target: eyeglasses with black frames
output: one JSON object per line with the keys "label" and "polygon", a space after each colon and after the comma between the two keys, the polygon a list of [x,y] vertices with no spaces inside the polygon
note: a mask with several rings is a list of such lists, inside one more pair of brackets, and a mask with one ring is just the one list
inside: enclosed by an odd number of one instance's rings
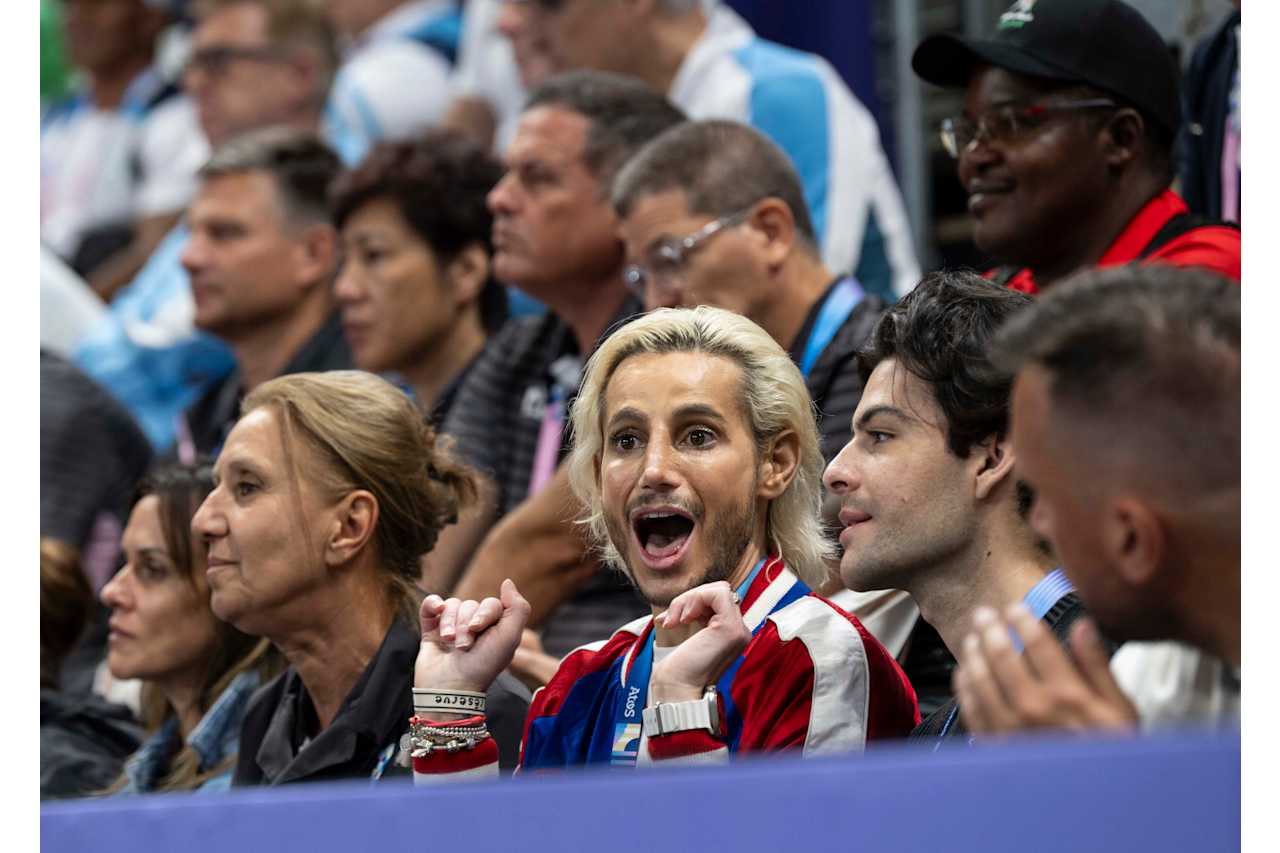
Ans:
{"label": "eyeglasses with black frames", "polygon": [[193,51],[187,59],[186,72],[201,71],[212,77],[219,77],[226,74],[234,62],[241,60],[264,62],[278,62],[287,60],[285,52],[278,48],[269,46],[259,47],[242,47],[226,45],[220,45],[203,48]]}

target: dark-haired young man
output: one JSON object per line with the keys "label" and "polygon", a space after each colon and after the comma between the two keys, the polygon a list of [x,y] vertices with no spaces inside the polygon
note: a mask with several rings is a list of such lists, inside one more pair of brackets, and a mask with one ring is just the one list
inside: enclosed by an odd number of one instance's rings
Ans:
{"label": "dark-haired young man", "polygon": [[1040,0],[1036,3],[1018,2],[1000,17],[995,34],[985,41],[938,34],[923,41],[911,60],[916,73],[928,82],[966,90],[963,114],[943,124],[943,142],[958,161],[958,175],[968,195],[976,246],[1002,264],[992,278],[1022,292],[1034,293],[1087,266],[1111,266],[1138,261],[1204,268],[1240,280],[1240,231],[1192,217],[1183,201],[1172,191],[1174,141],[1181,124],[1177,68],[1162,38],[1138,12],[1119,0]]}
{"label": "dark-haired young man", "polygon": [[[1238,719],[1240,640],[1240,293],[1234,283],[1200,271],[1129,268],[1083,273],[1010,322],[997,339],[997,358],[1017,373],[1013,396],[1013,432],[1020,474],[1037,493],[1030,524],[1051,543],[1106,636],[1121,640],[1176,640],[1199,649],[1224,663],[1213,704],[1218,719]],[[975,633],[967,641],[955,682],[968,723],[976,730],[1132,728],[1139,715],[1108,669],[1106,657],[1086,624],[1072,631],[1073,662],[1020,611],[1007,614],[1027,645],[1025,658],[1011,653],[1004,619],[991,611],[975,617]]]}
{"label": "dark-haired young man", "polygon": [[340,170],[339,158],[312,133],[284,128],[271,128],[242,135],[219,148],[200,172],[201,183],[188,214],[190,237],[180,259],[190,278],[195,307],[194,325],[226,342],[235,354],[236,370],[214,386],[187,411],[179,428],[178,453],[185,458],[192,453],[215,456],[238,416],[242,396],[262,382],[287,373],[351,368],[351,354],[343,336],[331,289],[338,258],[337,235],[328,218],[327,187]]}
{"label": "dark-haired young man", "polygon": [[[828,490],[841,497],[841,578],[851,590],[905,589],[958,660],[974,608],[984,605],[1002,608],[1022,599],[1056,631],[1063,631],[1082,612],[1080,603],[1027,522],[1014,471],[1015,459],[1007,429],[1010,381],[991,368],[987,353],[999,324],[1032,300],[965,271],[933,273],[884,315],[859,361],[866,384],[853,419],[853,438],[829,465],[823,479]],[[954,700],[925,719],[913,734],[924,737],[952,737],[964,731]]]}

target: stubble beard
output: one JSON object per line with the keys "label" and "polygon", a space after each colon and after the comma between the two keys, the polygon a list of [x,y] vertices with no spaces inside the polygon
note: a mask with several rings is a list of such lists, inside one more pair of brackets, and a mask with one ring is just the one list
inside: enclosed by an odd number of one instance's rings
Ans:
{"label": "stubble beard", "polygon": [[685,587],[670,593],[649,593],[637,580],[636,566],[631,565],[628,547],[619,547],[619,543],[629,546],[633,535],[626,518],[618,519],[612,514],[605,513],[606,527],[610,540],[621,560],[621,568],[630,583],[652,606],[666,608],[677,595],[704,584],[730,579],[753,540],[757,517],[754,499],[749,496],[744,504],[728,510],[721,523],[711,526],[705,525],[705,514],[700,506],[695,514],[692,507],[685,507],[704,529],[700,532],[706,537],[709,558],[707,568]]}

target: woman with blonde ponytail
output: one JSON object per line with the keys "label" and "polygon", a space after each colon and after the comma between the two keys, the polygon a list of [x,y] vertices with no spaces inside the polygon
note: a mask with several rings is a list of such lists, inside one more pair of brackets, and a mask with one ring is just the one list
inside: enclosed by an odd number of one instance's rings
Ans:
{"label": "woman with blonde ponytail", "polygon": [[[291,374],[261,384],[249,394],[215,464],[216,487],[197,512],[191,526],[208,548],[212,612],[246,633],[267,638],[283,653],[289,668],[255,697],[245,717],[235,785],[275,784],[337,778],[379,778],[390,773],[407,773],[407,756],[398,761],[400,742],[413,712],[412,669],[421,642],[416,618],[423,593],[418,589],[419,559],[434,546],[439,534],[477,494],[474,474],[451,458],[411,400],[388,381],[358,370]],[[515,765],[526,701],[510,692],[524,690],[512,679],[490,690],[489,707],[495,736],[510,765]]]}
{"label": "woman with blonde ponytail", "polygon": [[222,790],[229,787],[237,753],[240,729],[251,693],[282,667],[270,644],[218,620],[210,609],[204,549],[191,538],[190,522],[196,508],[213,487],[210,467],[175,464],[158,468],[142,486],[121,541],[127,564],[105,586],[100,597],[111,610],[107,664],[114,678],[143,680],[142,715],[148,738],[126,763],[122,774],[108,790],[113,793],[194,790]]}

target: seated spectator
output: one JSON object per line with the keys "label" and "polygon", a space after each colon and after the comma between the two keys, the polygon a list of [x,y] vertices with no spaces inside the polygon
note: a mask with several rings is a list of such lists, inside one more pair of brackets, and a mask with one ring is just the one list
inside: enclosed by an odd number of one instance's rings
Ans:
{"label": "seated spectator", "polygon": [[549,64],[553,70],[592,69],[633,75],[663,93],[692,119],[726,118],[750,124],[781,146],[798,170],[824,261],[831,270],[854,274],[866,290],[891,299],[913,287],[920,275],[907,216],[873,118],[825,59],[760,39],[727,3],[717,3],[709,13],[697,0],[657,0],[653,2],[602,3],[597,0],[536,0],[504,4],[498,27],[512,42],[517,66],[530,60]]}
{"label": "seated spectator", "polygon": [[[213,612],[242,631],[269,639],[285,655],[290,667],[252,699],[242,730],[235,785],[275,784],[341,778],[380,778],[388,772],[406,772],[393,762],[412,709],[410,672],[420,644],[415,615],[422,596],[415,586],[420,558],[476,492],[472,473],[451,460],[408,397],[378,376],[355,371],[287,375],[259,385],[248,396],[214,468],[218,485],[197,512],[191,526],[207,546]],[[498,684],[490,694],[497,736],[513,765],[526,702]]]}
{"label": "seated spectator", "polygon": [[94,693],[73,694],[61,688],[61,665],[87,627],[93,604],[92,590],[78,564],[78,554],[69,545],[43,537],[40,542],[40,668],[41,672],[40,761],[40,799],[82,796],[107,787],[118,775],[125,760],[137,750],[142,734],[127,708],[104,701]]}
{"label": "seated spectator", "polygon": [[[331,143],[334,137],[321,122],[337,55],[332,27],[317,0],[200,0],[192,5],[196,21],[183,83],[196,105],[202,131],[215,149],[238,135],[268,126],[283,125],[304,130],[320,129]],[[180,260],[191,232],[182,223],[169,232],[131,284],[113,301],[109,315],[89,333],[76,352],[76,363],[126,405],[159,453],[171,450],[177,435],[179,416],[213,385],[223,379],[235,368],[235,357],[225,344],[193,326],[194,307],[190,282]]]}
{"label": "seated spectator", "polygon": [[[648,308],[707,305],[733,310],[762,326],[787,351],[800,368],[818,412],[824,457],[829,461],[849,441],[851,420],[863,386],[855,357],[886,307],[880,297],[865,293],[855,277],[833,275],[821,259],[799,178],[784,153],[758,131],[737,122],[713,120],[683,124],[665,132],[629,160],[614,182],[613,202],[621,222],[620,233],[628,249],[627,281]],[[843,588],[836,579],[820,591],[854,613],[895,656],[911,651],[904,664],[922,708],[932,710],[950,697],[950,655],[907,594],[897,591],[854,592]],[[825,501],[824,515],[834,527],[839,501]]]}
{"label": "seated spectator", "polygon": [[335,143],[344,162],[356,163],[365,157],[373,143],[386,139],[407,139],[440,122],[452,97],[450,74],[461,31],[461,15],[456,0],[327,0],[326,6],[333,25],[346,43],[345,55],[334,80],[325,120],[338,131]]}
{"label": "seated spectator", "polygon": [[84,75],[78,91],[52,105],[43,116],[41,128],[41,239],[107,298],[131,278],[176,221],[194,189],[196,171],[208,152],[191,104],[155,64],[157,39],[170,18],[165,0],[66,0],[61,4],[69,59]]}
{"label": "seated spectator", "polygon": [[359,167],[342,175],[330,192],[330,209],[345,246],[343,263],[335,287],[345,335],[358,367],[375,372],[395,372],[411,387],[420,406],[439,424],[445,418],[460,386],[489,339],[500,330],[506,318],[506,290],[492,277],[492,217],[486,206],[486,196],[503,174],[500,164],[478,145],[455,133],[434,130],[413,142],[381,143]]}
{"label": "seated spectator", "polygon": [[142,487],[121,541],[127,564],[102,590],[102,600],[111,610],[107,665],[114,677],[143,679],[143,721],[150,736],[127,762],[112,791],[128,794],[185,790],[219,791],[229,788],[246,707],[252,693],[279,668],[276,655],[269,645],[218,620],[210,609],[204,550],[192,537],[190,518],[213,486],[208,466],[161,466]]}
{"label": "seated spectator", "polygon": [[[783,349],[752,322],[719,308],[651,312],[611,334],[590,359],[573,411],[574,448],[568,464],[575,493],[586,508],[584,520],[609,563],[623,572],[650,604],[651,614],[622,627],[611,638],[571,652],[531,706],[520,761],[525,771],[584,765],[631,767],[658,762],[703,764],[727,761],[731,753],[795,750],[806,756],[859,751],[873,740],[904,735],[919,717],[910,684],[889,654],[852,616],[809,590],[825,581],[831,547],[819,520],[822,458],[810,399],[800,372]],[[421,609],[423,641],[415,669],[414,770],[423,782],[495,772],[496,751],[484,733],[485,715],[450,713],[473,703],[511,659],[531,608],[508,579],[497,598],[461,601],[428,595]],[[447,744],[470,735],[465,749],[448,751]]]}
{"label": "seated spectator", "polygon": [[817,239],[797,174],[784,152],[758,131],[737,122],[716,120],[686,123],[666,131],[630,159],[614,181],[612,196],[629,262],[624,278],[647,308],[707,305],[728,309],[757,323],[788,351],[802,372],[819,413],[824,457],[831,459],[850,439],[850,420],[863,384],[854,364],[856,352],[868,337],[885,307],[882,299],[865,293],[859,281],[849,273],[833,274],[820,257]]}
{"label": "seated spectator", "polygon": [[270,128],[241,136],[220,147],[200,172],[201,184],[187,216],[191,235],[180,259],[190,278],[194,298],[196,326],[226,342],[236,355],[237,370],[202,396],[186,413],[179,439],[179,454],[215,455],[235,420],[244,394],[268,379],[289,373],[351,367],[351,356],[343,335],[331,288],[339,254],[337,233],[329,222],[326,190],[341,168],[337,157],[312,133],[281,128]]}
{"label": "seated spectator", "polygon": [[575,72],[554,78],[532,93],[506,157],[507,171],[487,199],[494,218],[494,274],[549,306],[546,316],[514,319],[493,340],[463,384],[442,430],[456,439],[460,455],[486,478],[489,497],[446,534],[427,562],[426,589],[477,599],[496,594],[503,579],[510,575],[528,594],[547,650],[558,657],[646,611],[644,603],[620,577],[601,569],[577,536],[566,554],[560,546],[563,530],[578,511],[559,463],[567,449],[563,428],[568,404],[576,392],[580,365],[608,330],[640,310],[622,282],[623,250],[607,189],[618,169],[640,146],[684,118],[666,99],[638,81],[602,72]]}
{"label": "seated spectator", "polygon": [[1181,142],[1178,175],[1182,194],[1192,213],[1237,223],[1241,221],[1241,182],[1240,159],[1241,135],[1240,30],[1241,25],[1240,0],[1232,0],[1236,10],[1227,16],[1218,29],[1196,47],[1184,79],[1184,102],[1188,129]]}
{"label": "seated spectator", "polygon": [[911,61],[916,73],[929,83],[965,89],[964,114],[943,123],[943,143],[958,160],[958,175],[967,193],[976,246],[1003,265],[990,275],[995,281],[1030,294],[1049,287],[1081,268],[1142,262],[1201,267],[1240,280],[1240,237],[1237,229],[1200,221],[1170,188],[1174,167],[1174,141],[1181,126],[1177,68],[1162,38],[1136,10],[1118,0],[1041,0],[1033,5],[1018,3],[1001,16],[995,34],[987,41],[935,34],[920,44]]}
{"label": "seated spectator", "polygon": [[[974,607],[985,605],[1002,608],[1022,599],[1061,636],[1082,611],[1080,601],[1025,519],[1025,496],[1015,479],[1015,456],[1008,432],[1010,381],[993,370],[988,353],[991,338],[1002,320],[1026,307],[1030,298],[963,271],[929,274],[885,315],[858,361],[866,383],[853,420],[853,438],[828,466],[823,481],[841,499],[841,577],[854,590],[901,589],[907,591],[958,661]],[[913,733],[915,737],[946,738],[964,733],[954,700],[934,711]]]}
{"label": "seated spectator", "polygon": [[[1240,648],[1240,293],[1232,282],[1201,271],[1129,267],[1081,274],[1011,321],[998,337],[998,359],[1017,374],[1013,397],[1013,436],[1021,474],[1036,492],[1031,524],[1052,544],[1106,636],[1121,640],[1179,640],[1225,663],[1223,718],[1238,723]],[[1112,676],[1094,628],[1087,622],[1072,629],[1070,658],[1018,610],[1001,614],[978,611],[955,678],[968,724],[979,733],[1041,728],[1132,728],[1138,712]],[[1008,645],[1005,618],[1024,640],[1025,656],[1015,656]]]}
{"label": "seated spectator", "polygon": [[80,554],[80,563],[94,590],[100,589],[118,566],[119,540],[135,489],[151,463],[151,446],[128,412],[102,388],[71,363],[42,348],[40,355],[40,535],[65,543]]}

